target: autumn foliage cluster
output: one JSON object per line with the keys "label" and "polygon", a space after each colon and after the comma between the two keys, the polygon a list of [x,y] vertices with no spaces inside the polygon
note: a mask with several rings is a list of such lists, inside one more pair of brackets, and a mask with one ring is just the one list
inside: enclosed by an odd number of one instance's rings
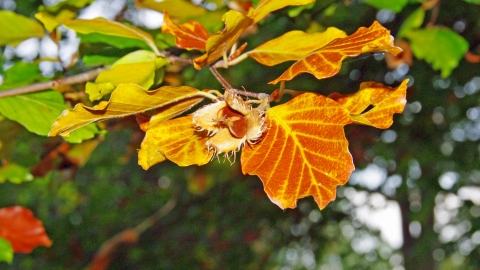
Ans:
{"label": "autumn foliage cluster", "polygon": [[[181,166],[200,165],[217,160],[241,164],[243,174],[258,175],[270,200],[281,208],[295,208],[298,199],[312,195],[321,210],[335,198],[337,186],[345,184],[354,168],[343,126],[350,124],[359,124],[385,129],[392,124],[393,114],[402,112],[406,103],[407,79],[394,88],[374,82],[364,82],[355,94],[332,93],[327,96],[286,88],[286,83],[305,72],[319,79],[329,78],[339,72],[344,59],[366,53],[381,52],[398,55],[402,50],[394,45],[391,33],[376,21],[367,27],[362,27],[350,35],[332,26],[323,32],[290,31],[255,48],[239,43],[248,30],[271,13],[288,6],[299,6],[309,4],[314,0],[261,0],[253,7],[248,1],[243,10],[230,10],[223,15],[223,30],[211,34],[197,21],[177,23],[174,14],[165,12],[162,33],[174,35],[176,48],[186,50],[192,58],[180,57],[167,50],[159,49],[150,34],[136,27],[100,18],[89,20],[55,17],[45,12],[35,14],[35,18],[43,24],[43,28],[33,30],[54,36],[60,24],[82,36],[101,35],[120,40],[141,43],[144,49],[127,54],[99,73],[94,82],[88,82],[85,89],[91,102],[99,102],[91,106],[79,103],[72,109],[64,109],[48,132],[48,136],[60,135],[76,143],[102,133],[93,122],[134,115],[145,135],[138,151],[139,165],[145,170],[167,159]],[[0,215],[0,236],[11,242],[15,252],[29,252],[34,245],[51,245],[50,239],[39,229],[40,222],[32,219],[31,212],[15,207],[1,210],[9,214]],[[219,69],[232,68],[249,57],[265,67],[291,61],[290,67],[268,84],[279,85],[273,93],[261,93],[262,85],[255,89],[240,89],[242,85],[232,86],[221,75]],[[163,81],[165,67],[192,65],[197,69],[209,69],[221,83],[224,89],[196,89],[192,87],[171,85]],[[276,106],[285,93],[293,98],[289,101]],[[16,236],[6,224],[18,224]],[[2,16],[20,16],[5,11]],[[22,243],[26,239],[32,239],[29,244]],[[10,42],[14,44],[20,42],[21,38]],[[22,229],[30,223],[29,231]],[[10,222],[3,221],[11,216]]]}

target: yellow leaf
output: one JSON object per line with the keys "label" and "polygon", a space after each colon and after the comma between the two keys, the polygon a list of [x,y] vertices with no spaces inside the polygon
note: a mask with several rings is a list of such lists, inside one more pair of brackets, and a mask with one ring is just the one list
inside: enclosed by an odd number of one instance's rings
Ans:
{"label": "yellow leaf", "polygon": [[139,154],[139,163],[145,170],[162,161],[162,156],[167,158],[173,162],[180,166],[199,165],[203,165],[209,162],[213,155],[213,151],[207,151],[206,142],[209,137],[202,133],[195,130],[192,123],[192,115],[182,117],[158,123],[154,126],[149,127],[138,154]]}
{"label": "yellow leaf", "polygon": [[27,39],[35,37],[42,37],[45,35],[45,31],[41,24],[34,20],[29,18],[22,15],[17,14],[11,11],[4,10],[0,10],[0,46],[4,45],[8,45],[15,46]]}
{"label": "yellow leaf", "polygon": [[54,30],[60,23],[56,18],[52,16],[47,13],[41,12],[34,14],[34,17],[38,20],[43,23],[44,27],[46,28],[48,32],[53,32]]}
{"label": "yellow leaf", "polygon": [[183,17],[181,18],[189,17],[193,17],[201,15],[207,11],[205,9],[199,6],[195,5],[190,1],[182,0],[165,0],[161,1],[155,0],[134,0],[138,8],[147,8],[155,10],[159,12],[166,12],[174,17]]}
{"label": "yellow leaf", "polygon": [[285,7],[288,6],[294,6],[305,5],[313,2],[316,0],[261,0],[253,11],[249,12],[249,16],[254,20],[254,23],[256,23],[264,18],[265,16],[274,11]]}
{"label": "yellow leaf", "polygon": [[306,33],[302,31],[290,31],[279,37],[271,40],[259,46],[251,51],[247,52],[248,56],[252,57],[257,61],[264,65],[271,66],[287,61],[299,60],[308,54],[318,49],[323,47],[336,38],[341,38],[346,37],[345,32],[333,27],[329,27],[327,30],[321,33]]}
{"label": "yellow leaf", "polygon": [[348,142],[345,137],[343,127],[351,122],[349,112],[335,101],[313,93],[305,93],[286,103],[267,110],[267,117],[269,124],[266,134],[258,144],[246,146],[243,150],[241,160],[243,173],[247,174],[258,175],[263,182],[265,191],[273,203],[277,204],[281,208],[296,208],[296,200],[312,195],[321,209],[336,197],[336,186],[345,184],[354,168],[352,158],[348,150]]}
{"label": "yellow leaf", "polygon": [[70,132],[81,127],[93,122],[100,121],[112,118],[122,117],[173,104],[181,100],[204,96],[204,93],[194,88],[186,86],[177,87],[171,86],[165,86],[156,90],[148,91],[138,85],[132,84],[120,84],[113,92],[108,102],[104,101],[93,107],[88,107],[78,103],[73,110],[65,110],[60,117],[56,120],[47,136],[54,136],[58,134],[64,136],[68,136]]}
{"label": "yellow leaf", "polygon": [[209,37],[206,43],[206,53],[198,58],[194,59],[194,66],[196,69],[200,69],[205,66],[209,65],[216,61],[224,55],[231,47],[235,43],[242,32],[252,24],[252,19],[234,10],[231,10],[224,14],[222,20],[225,24],[225,28]]}
{"label": "yellow leaf", "polygon": [[269,82],[271,84],[276,84],[280,81],[287,81],[292,79],[302,73],[308,73],[312,74],[318,79],[328,78],[338,73],[341,67],[341,63],[345,58],[358,56],[359,54],[372,52],[383,51],[396,55],[403,50],[393,45],[393,38],[388,30],[375,21],[369,28],[361,27],[353,34],[344,38],[339,38],[334,40],[323,47],[307,55],[295,63],[279,77],[273,81]]}
{"label": "yellow leaf", "polygon": [[[406,92],[408,79],[405,79],[398,87],[392,88],[379,83],[371,82],[365,82],[360,85],[360,90],[354,94],[344,95],[333,93],[328,97],[333,99],[350,111],[351,117],[354,123],[369,125],[378,128],[385,129],[391,126],[393,122],[393,114],[403,112],[406,102]],[[363,112],[370,106],[374,106],[369,111]]]}

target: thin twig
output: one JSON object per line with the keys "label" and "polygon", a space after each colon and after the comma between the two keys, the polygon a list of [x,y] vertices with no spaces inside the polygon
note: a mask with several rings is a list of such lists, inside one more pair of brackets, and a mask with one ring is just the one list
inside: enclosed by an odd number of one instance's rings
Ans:
{"label": "thin twig", "polygon": [[222,85],[225,89],[232,89],[232,87],[222,76],[217,70],[215,67],[211,66],[209,67],[212,73],[216,78]]}
{"label": "thin twig", "polygon": [[66,85],[70,85],[84,82],[89,81],[95,78],[103,71],[109,69],[103,67],[83,73],[67,77],[54,80],[48,82],[38,83],[22,87],[15,88],[3,91],[0,91],[0,98],[36,92],[47,90],[58,87]]}
{"label": "thin twig", "polygon": [[162,207],[156,212],[152,215],[143,221],[133,229],[126,229],[119,233],[114,236],[102,244],[102,245],[95,255],[91,263],[87,267],[87,269],[92,270],[102,270],[107,268],[112,258],[113,254],[121,244],[133,244],[137,242],[140,235],[148,229],[157,223],[160,219],[168,214],[175,207],[176,203],[176,199],[172,198]]}
{"label": "thin twig", "polygon": [[436,4],[433,7],[430,17],[429,21],[426,25],[427,28],[430,27],[434,26],[436,22],[440,8],[440,2],[439,0],[437,1],[432,1]]}

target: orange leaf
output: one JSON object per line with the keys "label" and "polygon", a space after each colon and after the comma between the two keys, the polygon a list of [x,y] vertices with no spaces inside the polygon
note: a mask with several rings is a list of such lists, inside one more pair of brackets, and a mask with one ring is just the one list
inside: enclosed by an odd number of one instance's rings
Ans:
{"label": "orange leaf", "polygon": [[179,25],[177,25],[171,21],[169,15],[165,11],[164,16],[164,21],[162,27],[162,32],[171,34],[175,36],[176,46],[180,48],[189,49],[205,50],[207,40],[210,36],[206,30],[200,23],[196,21],[192,21]]}
{"label": "orange leaf", "polygon": [[173,162],[180,166],[199,165],[203,165],[209,162],[213,156],[213,152],[208,152],[206,146],[207,136],[202,136],[202,133],[197,131],[193,128],[192,115],[182,117],[159,123],[153,126],[150,126],[142,143],[139,152],[139,163],[145,170],[162,161],[162,157],[167,158]]}
{"label": "orange leaf", "polygon": [[254,24],[261,20],[267,15],[272,12],[279,9],[283,8],[287,6],[294,6],[305,5],[313,2],[316,0],[262,0],[256,5],[255,9],[250,12],[249,11],[249,16],[254,20]]}
{"label": "orange leaf", "polygon": [[0,237],[5,239],[10,242],[15,252],[29,253],[36,247],[41,245],[44,246],[49,247],[53,244],[46,233],[41,221],[35,218],[33,214],[30,210],[20,206],[11,206],[13,207],[1,208],[0,211]]}
{"label": "orange leaf", "polygon": [[271,40],[259,46],[251,51],[247,52],[248,56],[253,58],[260,63],[264,65],[271,66],[287,61],[299,60],[308,54],[323,47],[335,39],[346,37],[345,32],[333,27],[329,27],[327,30],[321,33],[307,33],[300,31],[290,31],[279,37]]}
{"label": "orange leaf", "polygon": [[261,142],[255,145],[246,146],[243,151],[241,159],[243,173],[247,174],[258,175],[263,182],[265,191],[271,200],[281,208],[295,208],[298,199],[312,195],[321,209],[336,197],[336,186],[345,184],[354,168],[351,155],[348,150],[348,142],[345,137],[343,127],[351,122],[349,112],[337,102],[317,94],[305,93],[282,105],[277,106],[267,110],[267,116],[269,127]]}
{"label": "orange leaf", "polygon": [[[360,90],[354,94],[344,95],[333,93],[329,95],[329,98],[333,99],[345,107],[350,113],[354,123],[369,125],[378,128],[385,129],[391,126],[393,122],[393,114],[403,112],[406,102],[406,92],[408,79],[406,79],[396,88],[392,88],[379,83],[371,82],[365,82],[360,85]],[[370,106],[374,106],[373,108],[365,112],[364,111]]]}
{"label": "orange leaf", "polygon": [[231,10],[224,14],[222,20],[225,24],[225,28],[209,37],[206,43],[206,53],[198,58],[194,59],[194,67],[199,70],[204,66],[209,65],[216,61],[224,55],[232,46],[237,40],[241,33],[253,23],[252,19],[234,10]]}
{"label": "orange leaf", "polygon": [[307,55],[295,63],[279,77],[273,81],[268,83],[275,84],[281,81],[287,81],[302,73],[308,73],[312,74],[318,79],[328,78],[339,72],[343,60],[348,57],[354,57],[360,54],[365,53],[381,51],[385,51],[395,55],[402,51],[400,48],[393,46],[393,38],[388,30],[375,21],[369,28],[361,27],[353,34],[347,37],[335,39],[324,47]]}

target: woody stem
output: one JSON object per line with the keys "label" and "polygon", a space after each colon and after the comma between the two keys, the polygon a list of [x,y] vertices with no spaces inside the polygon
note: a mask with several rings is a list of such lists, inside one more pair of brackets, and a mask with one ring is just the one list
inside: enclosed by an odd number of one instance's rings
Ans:
{"label": "woody stem", "polygon": [[270,95],[263,93],[258,93],[246,91],[247,90],[237,89],[234,88],[222,77],[214,66],[211,66],[209,67],[212,73],[227,91],[231,91],[244,96],[248,97],[252,97],[261,100],[267,98],[268,100],[269,96]]}
{"label": "woody stem", "polygon": [[210,65],[210,70],[212,73],[216,78],[222,85],[226,90],[228,90],[232,88],[232,87],[222,76],[217,70],[215,67],[211,66]]}

